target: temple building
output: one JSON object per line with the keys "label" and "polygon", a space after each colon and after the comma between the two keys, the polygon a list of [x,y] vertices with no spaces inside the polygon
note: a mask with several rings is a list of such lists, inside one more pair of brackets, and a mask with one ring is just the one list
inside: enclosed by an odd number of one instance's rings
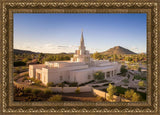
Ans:
{"label": "temple building", "polygon": [[47,61],[43,64],[39,64],[29,65],[29,75],[32,79],[33,78],[40,80],[46,85],[48,84],[46,83],[52,82],[55,84],[64,82],[65,81],[72,83],[72,82],[76,82],[79,84],[83,83],[88,82],[94,79],[93,74],[98,71],[104,72],[105,74],[105,78],[114,76],[118,73],[120,72],[120,68],[121,66],[119,63],[115,62],[110,62],[107,60],[94,60],[91,58],[88,50],[86,50],[84,42],[83,32],[82,32],[80,44],[79,49],[75,51],[75,53],[73,57],[70,61]]}

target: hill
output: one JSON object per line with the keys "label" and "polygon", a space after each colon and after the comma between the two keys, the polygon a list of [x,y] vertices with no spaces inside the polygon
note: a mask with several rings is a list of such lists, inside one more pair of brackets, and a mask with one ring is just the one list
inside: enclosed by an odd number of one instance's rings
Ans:
{"label": "hill", "polygon": [[[41,52],[35,52],[27,50],[14,49],[13,52],[14,50],[14,54],[20,54],[24,53],[29,54],[39,54]],[[70,54],[75,54],[73,53],[68,53],[62,52],[60,53],[42,53],[45,54],[56,54],[54,55],[59,54],[57,55],[61,54],[63,55],[67,54],[65,55]]]}
{"label": "hill", "polygon": [[29,50],[23,50],[15,49],[12,51],[16,54],[20,54],[24,53],[29,54],[34,54],[38,52],[27,51]]}
{"label": "hill", "polygon": [[116,46],[114,47],[109,49],[109,50],[102,52],[100,53],[104,55],[113,54],[118,54],[116,55],[125,54],[136,54],[136,53],[129,50],[120,46]]}

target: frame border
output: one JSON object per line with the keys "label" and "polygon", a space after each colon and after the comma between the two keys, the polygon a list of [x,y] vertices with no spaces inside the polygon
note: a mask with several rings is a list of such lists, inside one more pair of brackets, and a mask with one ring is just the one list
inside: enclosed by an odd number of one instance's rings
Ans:
{"label": "frame border", "polygon": [[[2,54],[1,52],[2,60],[2,112],[7,113],[25,113],[23,112],[32,113],[101,113],[134,113],[158,113],[158,107],[159,103],[158,94],[158,58],[159,60],[158,53],[158,3],[148,2],[144,3],[140,2],[136,3],[137,2],[118,2],[112,3],[114,2],[96,1],[91,2],[83,1],[65,1],[59,2],[55,1],[49,2],[33,2],[2,2]],[[64,102],[56,103],[44,102],[13,102],[13,93],[12,88],[13,84],[12,77],[13,68],[12,70],[13,56],[13,13],[146,13],[147,15],[147,57],[148,65],[147,63],[148,75],[148,90],[147,92],[148,94],[147,98],[149,103],[141,102],[134,103],[132,102],[127,103],[123,102],[117,103],[99,103],[73,102],[75,103],[69,102]]]}

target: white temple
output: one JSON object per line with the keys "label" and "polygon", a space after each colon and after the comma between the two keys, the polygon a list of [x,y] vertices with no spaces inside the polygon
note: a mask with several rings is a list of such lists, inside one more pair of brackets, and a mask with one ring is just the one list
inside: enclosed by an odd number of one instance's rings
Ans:
{"label": "white temple", "polygon": [[55,84],[65,82],[63,81],[72,82],[76,82],[79,84],[83,83],[88,82],[94,79],[93,74],[98,71],[101,71],[105,73],[105,78],[114,76],[118,73],[120,72],[120,67],[121,65],[116,62],[110,62],[107,60],[93,60],[90,56],[89,51],[86,50],[85,47],[84,43],[83,32],[82,32],[80,45],[79,50],[76,50],[74,55],[73,58],[72,57],[70,61],[46,61],[45,64],[41,64],[29,65],[29,75],[32,79],[33,78],[40,80],[46,85],[48,84],[46,83],[52,82]]}

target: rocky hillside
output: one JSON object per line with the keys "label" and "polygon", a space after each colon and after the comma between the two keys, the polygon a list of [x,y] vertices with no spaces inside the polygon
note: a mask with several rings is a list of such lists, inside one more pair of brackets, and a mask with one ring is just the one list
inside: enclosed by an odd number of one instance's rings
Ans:
{"label": "rocky hillside", "polygon": [[136,53],[129,50],[120,46],[116,46],[114,47],[109,49],[109,50],[102,52],[101,53],[105,55],[112,54],[118,54],[116,55],[125,54],[136,54]]}

